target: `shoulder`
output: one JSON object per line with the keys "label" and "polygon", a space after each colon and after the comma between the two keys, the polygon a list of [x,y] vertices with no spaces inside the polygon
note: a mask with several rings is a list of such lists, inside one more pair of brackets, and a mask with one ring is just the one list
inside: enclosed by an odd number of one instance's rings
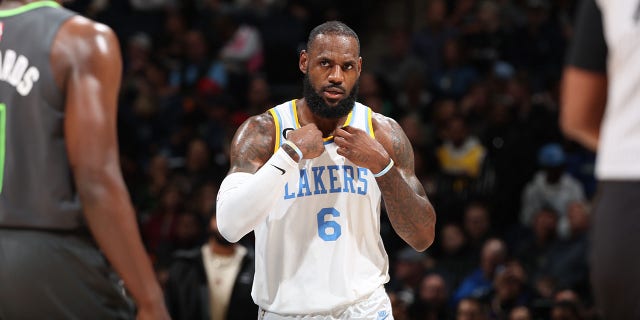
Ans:
{"label": "shoulder", "polygon": [[268,111],[267,112],[248,118],[237,130],[231,143],[230,154],[231,162],[230,173],[237,172],[246,172],[253,173],[259,169],[272,155],[275,149],[275,123],[273,118]]}
{"label": "shoulder", "polygon": [[374,112],[372,115],[372,124],[374,131],[376,139],[377,140],[386,147],[389,146],[394,148],[395,150],[398,146],[398,144],[405,144],[409,143],[409,142],[402,128],[395,119]]}
{"label": "shoulder", "polygon": [[392,118],[386,116],[379,113],[373,112],[372,113],[372,124],[375,131],[376,129],[376,135],[378,134],[377,130],[383,131],[391,129],[396,130],[400,129],[401,131],[401,128],[397,122],[397,121]]}
{"label": "shoulder", "polygon": [[242,140],[246,140],[252,138],[259,138],[254,135],[264,135],[273,136],[275,128],[275,121],[273,117],[269,111],[263,113],[249,117],[248,119],[244,121],[238,129],[236,134],[236,138],[241,138]]}
{"label": "shoulder", "polygon": [[274,124],[274,119],[272,115],[269,111],[266,111],[266,112],[256,115],[250,117],[243,123],[243,127],[244,125],[261,126],[273,126]]}
{"label": "shoulder", "polygon": [[93,21],[79,15],[76,15],[67,20],[61,27],[56,37],[54,47],[56,47],[65,54],[76,60],[85,60],[89,58],[97,56],[112,57],[120,57],[120,52],[119,43],[117,37],[112,29],[104,24]]}

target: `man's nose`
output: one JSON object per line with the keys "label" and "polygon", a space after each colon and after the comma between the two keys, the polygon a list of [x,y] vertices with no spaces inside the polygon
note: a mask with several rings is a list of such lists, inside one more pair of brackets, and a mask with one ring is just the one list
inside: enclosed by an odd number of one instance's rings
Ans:
{"label": "man's nose", "polygon": [[332,69],[330,73],[328,78],[329,82],[333,83],[334,84],[341,84],[344,80],[344,74],[342,69],[340,65],[335,65]]}

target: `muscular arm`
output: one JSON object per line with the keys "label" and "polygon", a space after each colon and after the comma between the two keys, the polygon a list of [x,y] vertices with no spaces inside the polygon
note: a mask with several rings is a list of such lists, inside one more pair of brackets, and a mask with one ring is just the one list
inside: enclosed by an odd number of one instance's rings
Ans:
{"label": "muscular arm", "polygon": [[83,207],[86,222],[99,246],[115,269],[120,275],[137,303],[140,317],[167,319],[161,291],[140,238],[133,208],[120,171],[116,127],[117,94],[119,89],[121,70],[120,48],[113,32],[105,26],[94,23],[82,17],[74,17],[63,25],[57,36],[52,53],[52,64],[61,69],[54,69],[60,86],[66,92],[65,117],[65,134],[68,156]]}
{"label": "muscular arm", "polygon": [[425,250],[433,243],[435,235],[435,224],[436,218],[435,211],[427,197],[423,187],[414,172],[414,154],[410,142],[397,122],[377,114],[373,121],[377,140],[383,145],[395,163],[394,167],[386,174],[376,179],[381,190],[387,213],[391,223],[398,235],[419,252]]}
{"label": "muscular arm", "polygon": [[592,151],[596,151],[598,143],[601,123],[604,113],[607,95],[607,80],[605,74],[572,67],[567,67],[564,72],[562,87],[562,106],[560,118],[562,129],[567,136],[581,143]]}
{"label": "muscular arm", "polygon": [[604,34],[602,15],[598,6],[594,0],[586,0],[581,3],[577,16],[576,31],[569,52],[567,66],[564,71],[562,85],[562,105],[560,119],[562,129],[567,136],[581,143],[591,150],[595,151],[598,145],[600,126],[604,113],[607,96],[607,90],[606,63],[608,50]]}
{"label": "muscular arm", "polygon": [[272,116],[265,113],[248,119],[238,130],[232,141],[230,159],[231,163],[229,174],[223,181],[220,187],[216,204],[218,230],[228,241],[235,242],[254,229],[267,218],[270,210],[282,195],[284,186],[291,175],[299,175],[297,164],[282,147],[274,154],[275,127]]}
{"label": "muscular arm", "polygon": [[427,197],[423,187],[415,175],[414,170],[414,156],[410,142],[399,125],[394,120],[375,113],[373,120],[373,125],[376,136],[375,140],[362,130],[350,127],[336,129],[334,142],[339,146],[337,153],[344,156],[359,166],[367,168],[374,173],[380,173],[389,162],[390,157],[396,163],[387,173],[375,179],[381,190],[388,217],[396,233],[416,250],[423,251],[432,244],[435,236],[435,212]]}

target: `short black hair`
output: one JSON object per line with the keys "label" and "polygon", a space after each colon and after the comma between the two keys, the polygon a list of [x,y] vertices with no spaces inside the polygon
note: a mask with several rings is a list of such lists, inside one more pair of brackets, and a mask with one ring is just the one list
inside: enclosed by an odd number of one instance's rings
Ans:
{"label": "short black hair", "polygon": [[356,40],[358,47],[358,55],[360,55],[360,43],[359,38],[355,31],[348,26],[342,22],[333,20],[335,21],[328,21],[315,27],[310,33],[308,38],[306,47],[308,51],[312,44],[319,35],[338,35],[350,37],[354,38]]}

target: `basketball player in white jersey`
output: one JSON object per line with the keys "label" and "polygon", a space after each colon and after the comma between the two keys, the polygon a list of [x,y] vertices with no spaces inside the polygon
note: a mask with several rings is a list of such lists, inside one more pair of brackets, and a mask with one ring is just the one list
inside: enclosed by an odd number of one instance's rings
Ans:
{"label": "basketball player in white jersey", "polygon": [[597,152],[596,173],[599,183],[592,234],[590,263],[595,302],[603,319],[640,319],[640,257],[636,245],[640,239],[640,136],[640,0],[584,0],[578,18],[568,65],[564,73],[563,90],[562,126],[566,134]]}
{"label": "basketball player in white jersey", "polygon": [[233,243],[254,230],[256,241],[256,272],[252,292],[253,299],[260,308],[259,319],[392,319],[391,305],[383,286],[389,279],[388,270],[389,262],[380,235],[380,216],[381,198],[385,201],[386,212],[395,231],[416,250],[424,251],[434,240],[435,212],[414,172],[412,146],[396,121],[371,111],[368,107],[356,102],[357,84],[362,68],[359,40],[355,32],[343,23],[332,21],[319,26],[310,32],[306,50],[300,52],[299,67],[304,75],[304,98],[288,101],[248,120],[240,127],[233,140],[231,148],[231,168],[220,189],[217,204],[218,227],[224,237]]}

